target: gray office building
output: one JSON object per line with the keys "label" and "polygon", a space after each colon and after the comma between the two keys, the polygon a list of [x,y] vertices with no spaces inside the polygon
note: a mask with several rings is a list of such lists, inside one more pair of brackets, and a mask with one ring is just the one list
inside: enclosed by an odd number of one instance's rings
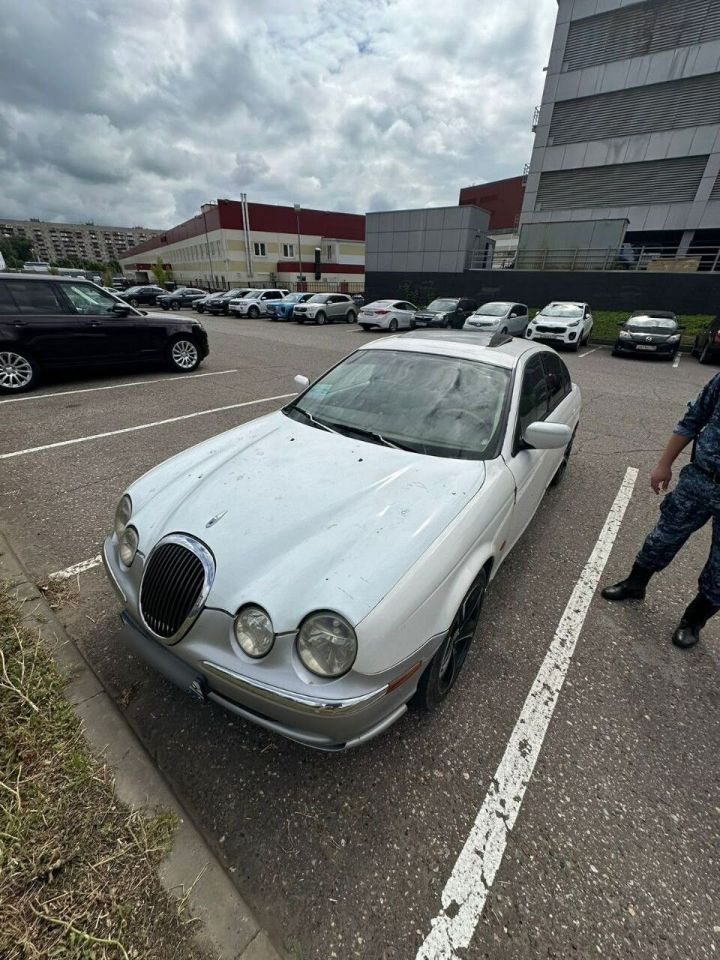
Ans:
{"label": "gray office building", "polygon": [[624,225],[626,242],[677,245],[678,253],[720,243],[720,0],[558,0],[558,15],[547,70],[543,99],[535,118],[535,139],[521,215],[521,229],[524,225],[578,222],[609,221]]}

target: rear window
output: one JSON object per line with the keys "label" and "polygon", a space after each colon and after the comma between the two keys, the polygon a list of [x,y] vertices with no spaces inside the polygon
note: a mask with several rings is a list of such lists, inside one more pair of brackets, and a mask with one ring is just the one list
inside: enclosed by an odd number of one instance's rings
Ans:
{"label": "rear window", "polygon": [[25,314],[67,314],[69,311],[57,293],[53,284],[40,281],[10,280],[6,282],[8,291],[14,300],[20,313]]}

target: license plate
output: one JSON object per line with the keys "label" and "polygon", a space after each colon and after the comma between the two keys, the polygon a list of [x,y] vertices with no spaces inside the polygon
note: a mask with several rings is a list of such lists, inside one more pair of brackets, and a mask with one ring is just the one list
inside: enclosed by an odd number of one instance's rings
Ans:
{"label": "license plate", "polygon": [[637,345],[636,348],[638,350],[654,351],[658,348],[654,345]]}
{"label": "license plate", "polygon": [[545,339],[560,339],[560,340],[564,339],[563,334],[555,333],[540,333],[538,337]]}

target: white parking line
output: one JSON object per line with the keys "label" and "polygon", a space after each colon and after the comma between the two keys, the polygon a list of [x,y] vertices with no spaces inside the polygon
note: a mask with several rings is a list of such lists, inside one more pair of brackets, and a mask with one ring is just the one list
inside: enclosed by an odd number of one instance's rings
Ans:
{"label": "white parking line", "polygon": [[296,393],[292,393],[253,400],[200,411],[162,420],[81,437],[11,452],[0,454],[0,460],[12,458],[104,438],[157,427],[190,419],[201,416],[218,413],[253,405],[285,399],[296,396]]}
{"label": "white parking line", "polygon": [[681,358],[681,354],[679,352],[673,362],[672,367],[676,369],[679,367],[680,362]]}
{"label": "white parking line", "polygon": [[584,621],[631,497],[638,473],[636,468],[628,468],[595,546],[578,580],[528,696],[487,795],[442,894],[442,910],[432,922],[432,928],[416,955],[416,960],[453,960],[469,946],[500,864],[564,682]]}
{"label": "white parking line", "polygon": [[81,573],[91,569],[97,566],[101,563],[101,555],[95,557],[75,564],[63,570],[52,573],[48,576],[50,580],[62,580],[69,579]]}
{"label": "white parking line", "polygon": [[31,394],[0,400],[0,405],[16,402],[36,400],[99,391],[122,389],[128,387],[141,386],[166,382],[182,381],[196,378],[217,376],[226,374],[237,373],[238,369],[215,371],[196,374],[179,375],[153,379],[88,388],[69,390],[43,394]]}
{"label": "white parking line", "polygon": [[579,355],[579,359],[583,358],[595,352],[600,349],[602,348],[598,346],[585,352],[585,353]]}

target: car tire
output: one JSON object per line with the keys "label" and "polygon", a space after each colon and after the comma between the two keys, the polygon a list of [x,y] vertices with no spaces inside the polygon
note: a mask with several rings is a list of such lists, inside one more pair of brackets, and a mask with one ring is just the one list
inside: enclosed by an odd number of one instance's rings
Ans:
{"label": "car tire", "polygon": [[572,352],[578,353],[580,349],[582,344],[581,342],[582,338],[580,336],[577,340],[570,344],[570,348]]}
{"label": "car tire", "polygon": [[690,352],[691,356],[697,358],[699,354],[698,338],[696,337],[692,348]]}
{"label": "car tire", "polygon": [[703,348],[698,357],[699,363],[705,365],[710,363],[712,359],[711,352],[709,348],[709,340]]}
{"label": "car tire", "polygon": [[260,315],[258,308],[253,306],[248,309],[247,316],[251,319],[258,319]]}
{"label": "car tire", "polygon": [[417,329],[417,326],[414,320],[412,321],[410,321],[410,330],[414,330]]}
{"label": "car tire", "polygon": [[457,611],[445,639],[423,673],[413,698],[413,704],[426,712],[433,712],[446,697],[455,683],[465,661],[477,627],[487,584],[487,572],[483,569],[476,578]]}
{"label": "car tire", "polygon": [[503,327],[501,331],[501,335],[508,335],[508,329],[507,327]]}
{"label": "car tire", "polygon": [[203,314],[205,310],[205,308],[201,305],[197,305],[195,308],[198,313]]}
{"label": "car tire", "polygon": [[555,487],[561,483],[565,474],[569,460],[571,455],[575,437],[575,431],[570,442],[566,448],[561,462],[557,470],[550,481],[550,486]]}
{"label": "car tire", "polygon": [[324,325],[327,319],[326,315],[323,311],[319,311],[315,317],[315,321],[317,325]]}
{"label": "car tire", "polygon": [[370,328],[370,326],[366,324],[361,324],[360,326],[364,332],[368,332]]}
{"label": "car tire", "polygon": [[168,365],[172,371],[182,373],[189,373],[197,369],[202,361],[198,344],[193,337],[181,334],[172,338],[168,345],[166,353]]}
{"label": "car tire", "polygon": [[21,349],[0,348],[0,395],[16,394],[35,389],[40,379],[39,369],[33,358]]}
{"label": "car tire", "polygon": [[131,306],[137,308],[139,304],[139,302],[137,298],[133,297],[134,298],[130,298],[129,302]]}
{"label": "car tire", "polygon": [[305,321],[302,319],[297,318],[296,321],[298,324],[303,325]]}
{"label": "car tire", "polygon": [[392,318],[388,326],[388,330],[392,333],[397,332],[398,328],[398,322],[396,318]]}
{"label": "car tire", "polygon": [[175,300],[171,302],[170,307],[174,310],[179,310],[181,309],[181,305],[179,301]]}

